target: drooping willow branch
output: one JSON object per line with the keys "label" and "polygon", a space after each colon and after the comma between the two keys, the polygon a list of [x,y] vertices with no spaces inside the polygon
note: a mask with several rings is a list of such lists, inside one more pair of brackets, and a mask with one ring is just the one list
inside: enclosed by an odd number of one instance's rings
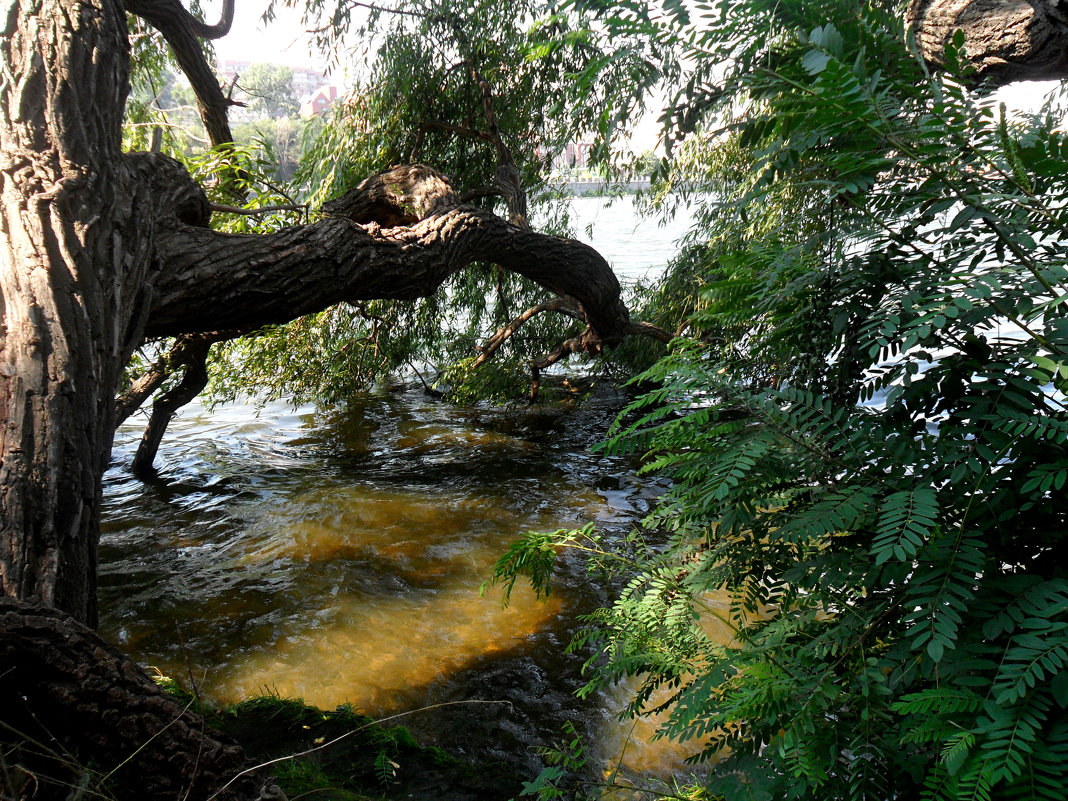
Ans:
{"label": "drooping willow branch", "polygon": [[508,341],[524,324],[537,315],[548,312],[556,312],[565,314],[578,320],[583,320],[581,310],[576,302],[566,297],[556,297],[539,304],[524,311],[501,328],[479,348],[479,355],[473,364],[475,368],[481,366],[490,360],[504,343]]}

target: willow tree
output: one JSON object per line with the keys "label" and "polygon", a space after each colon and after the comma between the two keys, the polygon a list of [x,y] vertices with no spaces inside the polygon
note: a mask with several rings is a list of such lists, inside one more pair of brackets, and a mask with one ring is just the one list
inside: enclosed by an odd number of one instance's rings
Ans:
{"label": "willow tree", "polygon": [[540,234],[461,200],[441,172],[417,165],[377,174],[356,188],[323,221],[263,235],[226,235],[210,229],[211,203],[180,163],[159,154],[121,152],[121,127],[129,77],[128,11],[161,30],[193,85],[209,136],[215,144],[230,141],[226,100],[197,47],[197,38],[224,35],[230,23],[208,26],[193,19],[176,0],[41,0],[7,3],[0,44],[5,62],[0,85],[0,293],[4,326],[0,334],[0,405],[4,422],[0,442],[0,566],[0,694],[5,725],[42,726],[72,753],[102,765],[121,765],[126,794],[205,797],[226,784],[226,794],[254,797],[258,789],[246,776],[231,784],[242,765],[240,750],[206,733],[197,719],[161,698],[136,666],[96,638],[96,574],[102,475],[109,459],[121,373],[131,353],[147,337],[188,336],[277,324],[342,301],[417,298],[434,293],[450,275],[475,259],[495,263],[569,299],[586,326],[572,346],[593,352],[618,343],[630,326],[618,283],[602,257],[581,243]]}
{"label": "willow tree", "polygon": [[[590,327],[583,346],[595,350],[619,341],[629,321],[615,277],[600,255],[582,244],[536,233],[461,202],[443,175],[427,167],[403,167],[365,183],[328,220],[267,235],[224,235],[209,228],[211,209],[203,191],[177,162],[157,154],[120,152],[129,65],[126,11],[142,14],[165,34],[194,85],[212,140],[227,141],[225,99],[194,44],[196,36],[220,33],[194,21],[179,4],[52,1],[9,5],[3,35],[2,209],[0,272],[4,326],[0,357],[0,396],[5,421],[0,446],[0,582],[4,595],[24,603],[4,606],[3,680],[11,698],[56,699],[59,684],[74,680],[41,667],[80,664],[18,654],[44,635],[15,636],[40,617],[36,604],[57,608],[88,627],[96,624],[96,574],[102,475],[109,458],[115,418],[114,402],[124,364],[144,338],[247,328],[282,322],[345,300],[420,297],[434,292],[449,275],[474,260],[494,261],[576,301]],[[98,724],[116,744],[147,736],[144,727],[123,725],[121,712],[132,699],[103,694],[82,710],[96,716],[110,702],[113,714],[100,714]],[[188,769],[210,775],[204,760],[194,769],[197,747],[190,743]]]}

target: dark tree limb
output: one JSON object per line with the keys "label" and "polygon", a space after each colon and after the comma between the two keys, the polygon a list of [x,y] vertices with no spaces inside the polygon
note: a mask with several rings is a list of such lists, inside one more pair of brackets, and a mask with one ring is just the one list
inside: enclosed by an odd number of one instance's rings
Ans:
{"label": "dark tree limb", "polygon": [[472,366],[476,368],[488,362],[495,354],[498,349],[506,342],[528,321],[539,314],[551,311],[564,314],[579,320],[583,320],[580,308],[572,299],[564,297],[555,297],[526,310],[502,327],[479,348],[480,353]]}
{"label": "dark tree limb", "polygon": [[530,402],[533,403],[537,401],[539,394],[541,373],[553,365],[577,353],[590,352],[587,340],[595,334],[588,328],[579,335],[562,343],[551,353],[539,360],[534,361],[531,366],[532,374],[532,381],[530,395]]}
{"label": "dark tree limb", "polygon": [[911,0],[906,12],[906,21],[913,31],[920,55],[934,70],[944,66],[944,50],[956,30],[963,31],[966,53],[976,68],[975,81],[986,80],[998,85],[1020,80],[1063,79],[1068,76],[1068,2],[1062,0]]}
{"label": "dark tree limb", "polygon": [[190,361],[186,364],[183,376],[179,384],[159,397],[153,404],[149,421],[133,459],[131,470],[137,476],[150,477],[155,474],[153,463],[163,437],[170,422],[181,407],[189,403],[201,393],[207,384],[208,376],[206,365],[210,344],[201,343],[202,347],[189,353]]}
{"label": "dark tree limb", "polygon": [[[200,392],[208,381],[204,362],[209,344],[264,325],[281,323],[340,302],[387,298],[408,299],[433,294],[449,276],[473,261],[493,262],[531,278],[561,296],[521,316],[491,338],[477,363],[484,364],[519,327],[536,314],[549,310],[570,314],[592,327],[582,336],[569,341],[568,354],[580,351],[596,354],[633,331],[613,272],[594,250],[578,242],[547,236],[512,226],[491,213],[461,204],[445,176],[423,165],[405,165],[371,176],[350,192],[323,207],[333,218],[269,235],[240,236],[221,234],[202,227],[210,207],[196,202],[194,189],[177,190],[183,219],[162,224],[158,243],[160,260],[168,266],[151,287],[151,309],[143,326],[146,336],[180,335],[174,349],[118,400],[117,411],[121,422],[180,367],[186,371],[178,387],[157,400],[133,465],[134,473],[148,476],[164,432],[177,410]],[[170,171],[173,165],[163,157],[154,157]]]}
{"label": "dark tree limb", "polygon": [[123,0],[127,11],[145,19],[162,31],[163,27],[187,27],[197,38],[213,40],[226,36],[229,32],[234,18],[235,8],[235,0],[224,0],[219,22],[214,25],[209,25],[198,19],[184,8],[179,0]]}
{"label": "dark tree limb", "polygon": [[[128,391],[121,396],[118,403],[126,402],[125,406],[120,407],[119,414],[132,412],[126,411],[135,400],[138,406],[170,375],[179,369],[184,369],[183,377],[178,384],[155,400],[146,429],[134,457],[131,469],[135,475],[146,477],[154,475],[153,462],[163,437],[170,422],[179,409],[190,402],[202,392],[208,381],[207,360],[212,345],[217,342],[233,338],[243,332],[232,331],[185,335],[181,336],[166,356],[155,364],[146,374],[147,380],[137,382],[130,390],[137,389],[136,397]],[[144,390],[153,382],[155,387],[146,394]]]}
{"label": "dark tree limb", "polygon": [[191,354],[200,349],[205,341],[209,344],[238,337],[244,332],[228,331],[226,332],[210,332],[205,334],[185,335],[178,337],[170,349],[156,360],[151,366],[122,393],[116,399],[115,422],[116,428],[128,419],[163,383],[167,378],[194,358]]}
{"label": "dark tree limb", "polygon": [[[162,227],[156,244],[167,269],[155,280],[152,311],[145,325],[145,336],[167,336],[209,330],[244,329],[285,322],[344,300],[411,299],[432,295],[448,277],[472,262],[491,262],[527,277],[555,293],[576,298],[593,333],[583,341],[595,353],[622,340],[630,319],[616,277],[604,259],[587,245],[518,228],[487,211],[460,204],[444,176],[429,168],[416,165],[393,168],[365,181],[361,188],[328,205],[333,217],[314,224],[289,228],[272,235],[231,235],[174,223]],[[417,222],[403,226],[411,217],[421,217]]]}
{"label": "dark tree limb", "polygon": [[671,333],[651,323],[640,321],[631,321],[627,327],[627,335],[634,335],[645,336],[659,341],[665,344],[669,343],[674,337]]}
{"label": "dark tree limb", "polygon": [[140,17],[158,29],[168,43],[180,67],[189,80],[197,100],[198,110],[213,147],[232,142],[233,138],[228,120],[228,108],[233,104],[223,93],[214,72],[204,57],[200,44],[201,38],[217,38],[228,32],[233,13],[233,0],[226,0],[222,20],[215,26],[208,26],[197,20],[184,8],[179,0],[125,0],[126,10]]}
{"label": "dark tree limb", "polygon": [[[250,766],[236,742],[208,727],[202,717],[167,697],[139,666],[84,625],[57,609],[0,597],[0,742],[21,735],[25,742],[37,743],[22,753],[26,772],[54,775],[57,761],[72,769],[90,768],[99,780],[109,774],[114,781],[110,789],[121,799],[205,799]],[[258,799],[265,778],[254,773],[238,777],[218,799]]]}

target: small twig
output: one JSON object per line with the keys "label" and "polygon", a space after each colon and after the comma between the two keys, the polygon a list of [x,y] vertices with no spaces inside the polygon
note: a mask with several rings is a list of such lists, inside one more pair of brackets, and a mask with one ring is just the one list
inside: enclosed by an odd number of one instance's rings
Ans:
{"label": "small twig", "polygon": [[444,393],[434,389],[429,385],[419,370],[409,358],[405,360],[409,367],[413,370],[424,389],[424,392],[432,397],[442,397]]}
{"label": "small twig", "polygon": [[481,700],[474,699],[468,700],[445,702],[403,712],[383,718],[371,721],[347,732],[330,741],[301,752],[273,759],[241,771],[206,800],[212,801],[238,779],[243,776],[274,764],[295,759],[321,751],[352,735],[374,726],[399,718],[420,712],[451,706],[470,704],[500,704],[512,706],[512,702],[505,700]]}
{"label": "small twig", "polygon": [[464,137],[474,139],[495,143],[495,138],[492,133],[469,127],[438,121],[425,121],[420,124],[420,129],[433,128],[438,129]]}
{"label": "small twig", "polygon": [[[357,8],[363,8],[382,13],[404,15],[423,19],[427,19],[433,16],[405,9],[384,7],[373,3],[361,2],[357,0],[353,0],[347,4],[346,10],[351,10]],[[309,28],[304,33],[315,34],[326,33],[334,28],[333,24],[329,24],[314,28]]]}
{"label": "small twig", "polygon": [[384,7],[373,3],[362,2],[359,0],[352,0],[348,4],[348,9],[357,8],[365,8],[369,10],[395,14],[411,16],[419,18],[427,18],[427,14],[404,9]]}
{"label": "small twig", "polygon": [[214,212],[236,214],[249,216],[270,213],[280,211],[292,211],[304,214],[307,210],[307,204],[293,205],[283,205],[267,206],[255,209],[250,209],[222,204],[212,203],[210,208]]}
{"label": "small twig", "polygon": [[[210,141],[202,137],[196,135],[183,125],[163,119],[150,122],[138,123],[125,123],[124,127],[131,128],[150,127],[154,129],[164,127],[176,129],[193,141],[199,144],[206,145],[210,145]],[[180,106],[169,109],[158,109],[163,113],[187,110],[195,110],[195,108],[188,106]]]}

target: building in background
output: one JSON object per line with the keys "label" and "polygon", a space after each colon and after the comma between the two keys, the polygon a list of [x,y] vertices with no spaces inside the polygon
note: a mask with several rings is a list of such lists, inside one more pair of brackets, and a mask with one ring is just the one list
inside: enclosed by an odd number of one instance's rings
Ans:
{"label": "building in background", "polygon": [[563,149],[553,160],[553,167],[556,169],[579,168],[585,168],[588,164],[590,155],[593,147],[592,143],[578,142],[568,142]]}
{"label": "building in background", "polygon": [[240,75],[247,71],[253,62],[244,60],[227,59],[219,61],[216,66],[216,73],[220,79],[225,79],[227,84],[231,83]]}
{"label": "building in background", "polygon": [[298,98],[302,98],[314,92],[318,89],[328,84],[328,80],[322,72],[310,68],[302,67],[292,67],[293,75],[293,88]]}
{"label": "building in background", "polygon": [[338,99],[338,87],[331,85],[320,87],[301,99],[300,116],[306,118],[324,115]]}

